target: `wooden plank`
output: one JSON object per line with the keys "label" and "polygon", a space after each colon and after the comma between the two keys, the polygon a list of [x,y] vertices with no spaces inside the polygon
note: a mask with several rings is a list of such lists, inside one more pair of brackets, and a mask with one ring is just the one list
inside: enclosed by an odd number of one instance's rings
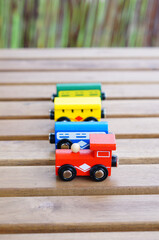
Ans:
{"label": "wooden plank", "polygon": [[60,72],[56,71],[58,72],[0,72],[0,85],[14,85],[18,84],[23,85],[34,85],[39,84],[44,85],[60,83],[79,82],[99,82],[106,84],[146,84],[144,83],[149,84],[159,83],[159,71],[147,71],[149,72],[141,71],[106,71],[100,71],[100,75],[99,76],[99,72],[86,71],[68,72],[62,71],[64,72]]}
{"label": "wooden plank", "polygon": [[142,165],[136,164],[138,165],[120,165],[116,168],[112,168],[112,176],[107,178],[104,182],[95,182],[90,179],[90,177],[76,177],[73,181],[69,182],[64,182],[55,176],[55,166],[18,166],[0,167],[0,174],[1,178],[0,187],[0,197],[32,196],[53,196],[92,195],[119,195],[142,194],[159,194],[159,184],[158,186],[159,178],[159,164],[146,164]]}
{"label": "wooden plank", "polygon": [[70,48],[65,48],[59,49],[55,48],[53,49],[1,49],[0,52],[0,59],[93,59],[91,58],[99,59],[103,59],[101,58],[108,59],[130,59],[134,58],[143,59],[148,59],[159,58],[159,48]]}
{"label": "wooden plank", "polygon": [[[53,144],[49,144],[48,141],[0,141],[1,150],[0,151],[0,166],[16,166],[47,165],[51,165],[55,164],[55,153],[54,155],[55,148]],[[119,158],[121,164],[159,164],[159,153],[158,155],[159,138],[153,139],[117,139],[117,149],[116,154]]]}
{"label": "wooden plank", "polygon": [[[159,100],[126,100],[128,101],[122,100],[116,100],[112,101],[108,100],[102,102],[102,106],[106,109],[108,119],[109,118],[115,118],[132,117],[159,117]],[[8,101],[9,102],[0,102],[0,119],[48,119],[49,117],[49,110],[53,108],[53,103],[50,101],[30,101],[26,102],[26,101],[21,102],[13,101],[12,102]]]}
{"label": "wooden plank", "polygon": [[127,70],[132,71],[146,71],[159,70],[159,61],[157,60],[145,60],[143,61],[139,59],[133,59],[135,60],[130,59],[124,60],[123,59],[117,60],[111,60],[113,59],[105,60],[97,60],[93,59],[85,60],[86,59],[80,60],[60,60],[58,59],[54,60],[50,59],[52,60],[0,60],[0,71],[81,71],[101,71],[105,70],[110,71],[110,70],[117,71],[123,71]]}
{"label": "wooden plank", "polygon": [[[54,121],[48,120],[50,119],[43,120],[38,120],[0,120],[0,140],[48,140],[48,137],[49,133],[54,131]],[[159,118],[155,117],[157,118],[108,118],[103,121],[107,120],[109,124],[109,130],[110,132],[114,132],[116,134],[116,138],[158,138],[159,136]]]}
{"label": "wooden plank", "polygon": [[[56,92],[56,86],[54,85],[26,85],[25,87],[20,85],[10,86],[5,86],[1,85],[0,88],[0,101],[32,101],[39,101],[39,100],[43,101],[50,100],[52,94]],[[114,85],[112,84],[108,85],[104,85],[103,83],[102,90],[106,93],[107,99],[108,100],[124,100],[124,99],[128,100],[135,99],[159,99],[159,84],[151,84],[153,85],[147,84],[144,85],[140,84],[135,85],[137,84]]]}
{"label": "wooden plank", "polygon": [[0,233],[41,233],[58,232],[62,233],[67,232],[97,232],[104,231],[102,232],[121,231],[157,231],[159,228],[158,214],[159,210],[159,195],[148,195],[144,196],[88,196],[78,197],[74,196],[70,197],[50,197],[6,198],[1,198],[0,203],[2,207],[0,211]]}
{"label": "wooden plank", "polygon": [[26,240],[30,239],[39,240],[50,240],[54,239],[59,240],[75,240],[80,239],[87,240],[89,239],[94,240],[98,239],[103,240],[107,239],[114,240],[118,239],[123,240],[128,240],[126,239],[133,240],[151,240],[149,239],[158,240],[159,238],[159,232],[157,231],[150,231],[138,232],[140,231],[134,232],[129,232],[131,231],[127,232],[100,232],[80,233],[48,233],[42,234],[44,233],[38,234],[6,234],[0,235],[0,239],[7,240]]}
{"label": "wooden plank", "polygon": [[0,152],[0,166],[11,166],[22,165],[20,166],[29,165],[51,165],[55,164],[55,162],[54,145],[50,144],[49,145],[49,141],[0,141],[0,147],[1,145]]}

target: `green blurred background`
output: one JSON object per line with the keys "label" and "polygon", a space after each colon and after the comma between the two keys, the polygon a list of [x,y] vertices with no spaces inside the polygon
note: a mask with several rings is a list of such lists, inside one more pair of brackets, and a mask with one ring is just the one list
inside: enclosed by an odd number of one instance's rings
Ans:
{"label": "green blurred background", "polygon": [[159,46],[159,0],[0,0],[0,48],[11,48],[34,47],[42,48],[47,47],[109,47],[114,46],[119,47],[128,46],[132,47],[151,46]]}

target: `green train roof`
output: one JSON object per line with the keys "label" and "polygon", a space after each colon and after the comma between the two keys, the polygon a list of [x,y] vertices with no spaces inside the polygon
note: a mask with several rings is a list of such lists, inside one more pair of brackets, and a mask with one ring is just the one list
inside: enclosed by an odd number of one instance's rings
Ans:
{"label": "green train roof", "polygon": [[74,84],[70,83],[72,84],[58,84],[56,85],[57,89],[57,96],[59,92],[59,91],[63,91],[76,90],[92,90],[96,89],[101,91],[101,84],[99,83],[72,83]]}

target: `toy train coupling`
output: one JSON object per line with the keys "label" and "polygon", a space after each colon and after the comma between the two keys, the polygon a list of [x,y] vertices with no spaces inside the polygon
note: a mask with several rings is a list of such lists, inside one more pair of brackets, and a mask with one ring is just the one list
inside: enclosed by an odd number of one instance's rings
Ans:
{"label": "toy train coupling", "polygon": [[101,100],[106,100],[106,96],[104,92],[101,92]]}
{"label": "toy train coupling", "polygon": [[57,94],[53,94],[52,93],[51,100],[53,103],[56,96],[57,98]]}
{"label": "toy train coupling", "polygon": [[113,167],[117,167],[118,163],[118,157],[116,155],[112,155],[112,162],[111,166]]}
{"label": "toy train coupling", "polygon": [[50,119],[53,120],[54,120],[54,110],[50,110],[49,113],[50,111]]}
{"label": "toy train coupling", "polygon": [[49,140],[50,144],[54,144],[55,142],[55,133],[49,133]]}
{"label": "toy train coupling", "polygon": [[101,109],[101,118],[106,118],[106,109]]}

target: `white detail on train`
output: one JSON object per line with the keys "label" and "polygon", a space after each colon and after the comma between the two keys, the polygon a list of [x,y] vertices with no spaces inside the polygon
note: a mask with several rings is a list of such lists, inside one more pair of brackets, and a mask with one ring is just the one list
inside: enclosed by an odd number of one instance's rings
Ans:
{"label": "white detail on train", "polygon": [[100,134],[98,133],[103,134],[106,132],[58,132],[57,135],[57,139],[60,140],[65,138],[66,139],[70,139],[75,140],[80,139],[78,140],[87,139],[88,141],[89,137],[89,134]]}

